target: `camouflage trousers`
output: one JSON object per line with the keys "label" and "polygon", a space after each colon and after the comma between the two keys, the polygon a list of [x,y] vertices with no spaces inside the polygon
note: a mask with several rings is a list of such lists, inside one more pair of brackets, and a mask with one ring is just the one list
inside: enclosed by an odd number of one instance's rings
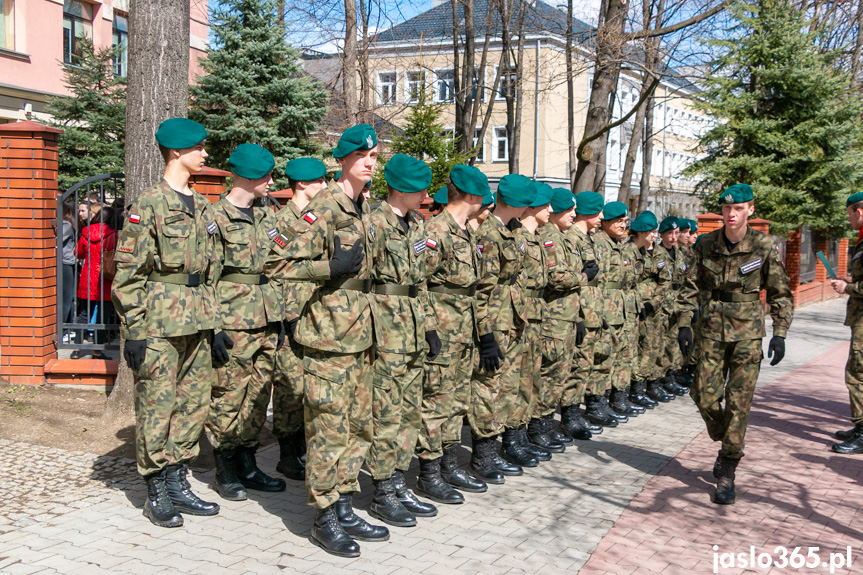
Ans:
{"label": "camouflage trousers", "polygon": [[518,374],[522,349],[521,330],[513,329],[504,332],[495,331],[494,336],[504,356],[499,369],[493,372],[488,372],[475,365],[471,382],[470,406],[468,410],[468,418],[473,436],[479,438],[492,437],[501,434],[509,412],[517,400],[519,385]]}
{"label": "camouflage trousers", "polygon": [[630,383],[633,372],[638,360],[637,346],[638,340],[638,326],[636,322],[627,320],[617,333],[618,339],[615,362],[612,367],[612,374],[611,378],[614,389],[621,390],[626,388]]}
{"label": "camouflage trousers", "polygon": [[678,340],[678,318],[676,314],[670,317],[666,316],[665,328],[664,347],[661,358],[661,373],[660,377],[664,376],[668,371],[682,368],[683,364],[683,358]]}
{"label": "camouflage trousers", "polygon": [[849,391],[849,395],[851,414],[851,419],[854,424],[863,423],[863,326],[859,327],[855,326],[852,329],[852,333],[850,345],[849,356],[845,371],[845,379],[846,385]]}
{"label": "camouflage trousers", "polygon": [[343,354],[321,351],[305,346],[303,363],[304,377],[304,418],[307,447],[306,472],[306,485],[309,496],[309,504],[316,509],[324,509],[334,504],[341,495],[360,491],[358,476],[372,440],[372,348],[353,354]]}
{"label": "camouflage trousers", "polygon": [[441,337],[442,350],[434,360],[424,362],[424,375],[421,406],[422,429],[418,437],[417,454],[421,459],[432,460],[442,457],[444,449],[461,443],[461,431],[471,398],[471,379],[475,358],[475,346],[468,344],[454,343],[444,339],[446,334],[438,332]]}
{"label": "camouflage trousers", "polygon": [[705,423],[710,439],[721,442],[720,454],[731,459],[743,458],[744,440],[752,401],[763,355],[761,339],[745,340],[734,342],[721,342],[700,337],[699,348],[694,381],[690,393],[698,408]]}
{"label": "camouflage trousers", "polygon": [[542,339],[541,379],[540,392],[537,398],[537,405],[534,416],[539,417],[545,416],[554,412],[561,401],[573,367],[574,353],[576,334],[574,323],[570,323],[570,328],[564,339],[558,339],[545,336]]}
{"label": "camouflage trousers", "polygon": [[632,379],[639,381],[654,380],[662,377],[660,359],[661,353],[664,349],[665,335],[665,319],[661,312],[656,311],[638,325],[638,353],[634,365]]}
{"label": "camouflage trousers", "polygon": [[423,358],[426,352],[423,350],[408,354],[379,352],[373,367],[372,409],[373,415],[373,438],[366,461],[369,472],[375,480],[391,478],[394,469],[407,470],[416,448],[418,437],[422,428],[420,405],[422,398],[423,376]]}
{"label": "camouflage trousers", "polygon": [[273,434],[280,439],[288,439],[294,436],[299,430],[303,429],[303,397],[304,393],[303,370],[303,347],[295,342],[290,342],[286,340],[283,346],[276,354],[276,371],[273,381]]}
{"label": "camouflage trousers", "polygon": [[534,417],[541,385],[542,340],[541,331],[541,320],[528,320],[522,338],[522,348],[519,378],[518,399],[507,420],[506,427],[514,428],[527,423]]}
{"label": "camouflage trousers", "polygon": [[569,373],[560,401],[561,406],[577,405],[584,402],[588,383],[594,367],[594,348],[600,337],[601,329],[586,328],[585,338],[580,346],[575,346],[575,340],[573,336],[572,357],[572,367]]}
{"label": "camouflage trousers", "polygon": [[257,447],[260,431],[266,420],[276,362],[277,332],[269,326],[245,331],[224,330],[234,343],[234,347],[228,351],[231,358],[227,364],[216,369],[216,380],[212,387],[209,413],[205,427],[207,438],[215,449],[232,449],[238,447]]}
{"label": "camouflage trousers", "polygon": [[617,333],[621,326],[610,326],[609,329],[599,329],[599,336],[594,345],[593,354],[593,365],[590,377],[587,382],[586,395],[602,395],[612,387],[612,372],[618,349],[618,338]]}
{"label": "camouflage trousers", "polygon": [[138,472],[143,476],[157,473],[169,465],[190,462],[198,456],[200,435],[207,417],[211,383],[215,377],[212,364],[210,342],[212,331],[206,331],[190,335],[165,338],[148,338],[144,363],[135,374],[134,401],[136,420],[136,456]]}

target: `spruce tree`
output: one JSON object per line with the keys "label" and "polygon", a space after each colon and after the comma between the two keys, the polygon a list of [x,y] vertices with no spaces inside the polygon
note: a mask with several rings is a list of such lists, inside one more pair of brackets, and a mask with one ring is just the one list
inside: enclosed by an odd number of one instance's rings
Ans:
{"label": "spruce tree", "polygon": [[235,147],[243,143],[256,143],[268,149],[276,158],[276,169],[273,174],[277,187],[287,187],[287,180],[281,171],[287,161],[300,156],[321,154],[321,148],[307,139],[327,112],[328,94],[320,84],[305,75],[298,62],[299,53],[286,43],[284,24],[279,24],[276,0],[224,0],[212,12],[210,21],[214,42],[208,55],[201,63],[207,75],[199,77],[196,85],[190,86],[191,106],[189,117],[203,124],[208,132],[206,146],[210,157],[207,165],[228,170],[228,158]]}
{"label": "spruce tree", "polygon": [[739,3],[734,8],[738,23],[725,39],[711,42],[720,52],[695,102],[695,106],[717,119],[717,124],[699,139],[705,157],[688,168],[684,173],[703,176],[698,189],[707,195],[704,207],[717,211],[716,193],[728,185],[740,182],[752,185],[755,193],[756,216],[771,220],[771,232],[785,233],[802,225],[839,234],[845,229],[844,199],[863,184],[863,128],[860,121],[863,105],[860,94],[850,90],[850,77],[840,66],[838,51],[823,51],[826,30],[812,28],[802,13],[780,0],[762,0],[756,3]]}
{"label": "spruce tree", "polygon": [[64,130],[58,141],[59,161],[59,187],[62,192],[85,178],[103,173],[122,173],[124,169],[125,113],[126,78],[114,76],[113,65],[116,48],[94,49],[92,42],[86,38],[80,41],[81,55],[75,64],[63,64],[64,80],[72,95],[55,97],[48,100],[48,111],[54,118],[47,123]]}

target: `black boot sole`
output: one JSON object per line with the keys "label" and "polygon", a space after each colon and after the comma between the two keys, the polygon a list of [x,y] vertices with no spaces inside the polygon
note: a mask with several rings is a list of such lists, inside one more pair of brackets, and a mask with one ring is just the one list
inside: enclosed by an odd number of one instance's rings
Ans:
{"label": "black boot sole", "polygon": [[715,493],[710,497],[712,502],[717,505],[733,505],[736,501],[736,495],[735,495],[728,499],[719,499]]}
{"label": "black boot sole", "polygon": [[245,481],[241,479],[240,481],[247,490],[251,490],[263,492],[282,492],[286,490],[286,483],[282,481],[280,485],[275,485],[271,486]]}
{"label": "black boot sole", "polygon": [[388,532],[384,537],[378,538],[373,538],[351,534],[347,529],[346,530],[343,525],[343,529],[350,537],[356,541],[371,542],[382,542],[390,540],[390,533]]}
{"label": "black boot sole", "polygon": [[399,521],[391,519],[379,513],[370,507],[368,511],[370,515],[389,525],[397,527],[416,527],[417,523],[414,517],[414,521]]}
{"label": "black boot sole", "polygon": [[436,503],[447,505],[460,505],[464,503],[464,499],[462,496],[462,500],[445,500],[429,493],[417,486],[414,490],[416,493]]}
{"label": "black boot sole", "polygon": [[416,509],[409,506],[409,504],[406,504],[405,501],[400,500],[403,506],[416,517],[422,517],[427,518],[434,517],[438,515],[438,511],[436,508],[432,511],[419,511]]}
{"label": "black boot sole", "polygon": [[199,510],[186,506],[174,503],[174,507],[181,513],[189,515],[200,516],[214,516],[220,513],[220,507],[216,505],[215,509],[209,511]]}
{"label": "black boot sole", "polygon": [[841,454],[850,455],[863,454],[863,446],[851,449],[847,449],[839,447],[839,443],[832,446],[832,451]]}
{"label": "black boot sole", "polygon": [[456,490],[461,491],[472,493],[485,493],[488,489],[487,485],[485,486],[477,487],[467,486],[457,482],[451,482],[445,479],[444,480],[445,482]]}
{"label": "black boot sole", "polygon": [[210,488],[219,495],[223,499],[230,501],[243,501],[248,500],[248,494],[232,496],[229,496],[225,494],[220,490],[218,485],[214,484]]}
{"label": "black boot sole", "polygon": [[494,478],[487,477],[477,471],[471,467],[469,467],[468,472],[474,477],[479,480],[483,481],[488,484],[501,485],[505,483],[505,479],[503,477],[499,478],[494,477]]}
{"label": "black boot sole", "polygon": [[565,453],[565,445],[555,446],[550,446],[528,440],[532,445],[538,448],[548,451],[552,453]]}
{"label": "black boot sole", "polygon": [[323,550],[328,553],[335,556],[347,558],[356,558],[360,556],[360,551],[354,553],[337,551],[329,548],[324,544],[316,539],[314,536],[310,535],[309,537],[309,541]]}
{"label": "black boot sole", "polygon": [[618,421],[615,419],[605,420],[604,418],[601,422],[598,418],[594,418],[590,416],[586,416],[587,421],[595,425],[598,425],[604,427],[618,427]]}
{"label": "black boot sole", "polygon": [[145,507],[143,510],[143,515],[153,524],[160,527],[167,528],[173,528],[182,527],[184,523],[183,517],[181,516],[179,517],[179,521],[173,520],[162,521],[158,520],[150,513],[148,513],[148,509]]}

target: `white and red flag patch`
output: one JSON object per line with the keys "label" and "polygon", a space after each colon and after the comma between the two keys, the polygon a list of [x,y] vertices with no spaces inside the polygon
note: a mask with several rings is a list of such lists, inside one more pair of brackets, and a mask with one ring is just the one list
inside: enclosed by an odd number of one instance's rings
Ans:
{"label": "white and red flag patch", "polygon": [[134,213],[129,215],[129,222],[132,223],[137,224],[140,222],[141,218],[139,214],[134,214]]}
{"label": "white and red flag patch", "polygon": [[311,212],[311,211],[306,213],[303,217],[307,222],[311,224],[316,222],[317,218],[318,217]]}
{"label": "white and red flag patch", "polygon": [[428,238],[425,243],[427,247],[434,249],[436,249],[437,245],[438,245],[436,241],[432,238]]}
{"label": "white and red flag patch", "polygon": [[550,241],[545,241],[543,245],[544,245],[545,248],[548,248],[553,247],[554,243],[553,241],[549,240]]}

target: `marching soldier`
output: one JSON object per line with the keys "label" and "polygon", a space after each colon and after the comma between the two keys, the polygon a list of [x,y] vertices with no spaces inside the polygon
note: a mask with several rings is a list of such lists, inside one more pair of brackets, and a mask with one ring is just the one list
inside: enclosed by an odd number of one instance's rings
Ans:
{"label": "marching soldier", "polygon": [[121,320],[125,359],[135,379],[136,455],[138,471],[147,481],[148,494],[143,513],[155,526],[178,527],[184,523],[180,512],[195,515],[216,515],[219,505],[203,501],[192,492],[186,477],[188,465],[199,453],[198,441],[207,416],[213,372],[211,353],[212,330],[221,327],[214,285],[220,273],[214,238],[217,228],[210,202],[188,184],[191,175],[202,171],[207,154],[203,147],[207,132],[199,123],[183,118],[172,118],[161,123],[155,135],[166,166],[162,180],[145,191],[127,208],[128,216],[117,243],[112,299]]}
{"label": "marching soldier", "polygon": [[685,262],[683,256],[678,253],[677,243],[680,232],[677,217],[669,216],[661,221],[659,227],[660,241],[655,249],[657,265],[660,271],[660,293],[664,293],[661,310],[663,320],[661,333],[657,335],[655,344],[659,346],[658,359],[658,370],[653,378],[648,384],[648,395],[655,401],[668,402],[687,392],[675,382],[670,373],[677,358],[680,354],[676,340],[678,314],[676,299],[683,280]]}

